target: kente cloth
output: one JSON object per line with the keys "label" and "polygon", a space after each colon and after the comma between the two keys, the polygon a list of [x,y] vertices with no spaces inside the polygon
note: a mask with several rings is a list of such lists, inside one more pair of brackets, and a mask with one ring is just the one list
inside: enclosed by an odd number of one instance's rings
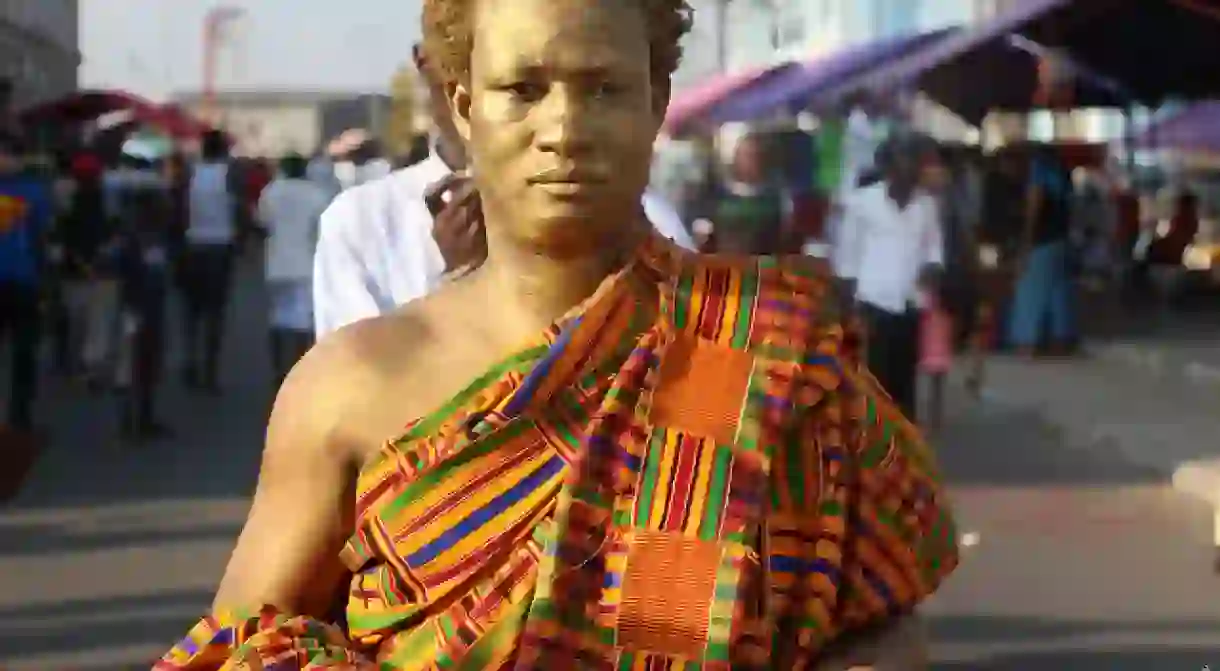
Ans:
{"label": "kente cloth", "polygon": [[538,341],[500,362],[438,410],[416,421],[363,468],[358,483],[356,527],[341,556],[353,575],[342,627],[264,609],[256,614],[222,613],[206,618],[157,665],[161,671],[225,669],[536,670],[591,669],[810,669],[826,645],[910,611],[957,566],[956,535],[928,446],[847,351],[826,275],[803,259],[698,256],[654,238],[587,302],[549,328]]}

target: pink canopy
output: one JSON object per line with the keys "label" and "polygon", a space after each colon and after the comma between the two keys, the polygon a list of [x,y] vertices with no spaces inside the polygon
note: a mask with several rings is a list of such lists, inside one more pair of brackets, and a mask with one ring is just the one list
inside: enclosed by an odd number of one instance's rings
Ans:
{"label": "pink canopy", "polygon": [[693,122],[697,121],[702,113],[724,99],[755,83],[769,78],[792,67],[793,63],[786,63],[776,66],[755,68],[744,71],[714,77],[680,93],[671,100],[663,126],[664,132],[671,133],[679,132]]}

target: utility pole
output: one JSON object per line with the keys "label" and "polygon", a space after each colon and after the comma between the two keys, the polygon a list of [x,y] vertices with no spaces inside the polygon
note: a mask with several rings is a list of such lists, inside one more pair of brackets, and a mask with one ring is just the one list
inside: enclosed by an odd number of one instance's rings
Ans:
{"label": "utility pole", "polygon": [[226,38],[226,29],[231,25],[245,16],[245,12],[242,8],[227,6],[217,6],[208,11],[204,18],[203,35],[203,93],[202,114],[211,124],[219,121],[215,107],[215,89],[219,49]]}
{"label": "utility pole", "polygon": [[732,0],[715,0],[716,43],[717,55],[717,70],[722,75],[727,74],[728,70],[728,11]]}

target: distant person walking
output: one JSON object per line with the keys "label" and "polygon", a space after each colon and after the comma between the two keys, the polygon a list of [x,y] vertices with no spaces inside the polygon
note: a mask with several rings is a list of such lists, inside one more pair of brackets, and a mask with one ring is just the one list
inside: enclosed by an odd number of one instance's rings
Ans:
{"label": "distant person walking", "polygon": [[846,203],[838,262],[840,271],[867,331],[866,354],[869,368],[908,417],[917,417],[917,384],[921,307],[926,294],[939,291],[938,281],[944,265],[944,248],[942,222],[936,198],[925,190],[923,169],[935,147],[923,136],[902,134],[889,138],[878,152],[878,167],[883,181],[856,191]]}
{"label": "distant person walking", "polygon": [[166,437],[171,433],[168,427],[160,422],[156,410],[157,391],[162,377],[165,343],[166,306],[171,277],[172,210],[169,191],[160,185],[135,189],[128,197],[128,206],[117,257],[120,286],[120,319],[122,344],[116,383],[120,400],[119,406],[122,435],[127,441],[140,442]]}
{"label": "distant person walking", "polygon": [[184,380],[189,387],[218,393],[220,389],[218,376],[239,230],[238,213],[244,186],[230,165],[228,140],[222,132],[212,130],[203,137],[201,161],[193,167],[188,188],[188,219],[182,261],[183,284],[185,308],[185,358],[183,368]]}
{"label": "distant person walking", "polygon": [[1072,187],[1070,176],[1051,147],[1036,147],[1030,171],[1030,180],[1026,197],[1026,220],[1019,261],[1019,270],[1009,330],[1010,345],[1025,354],[1032,355],[1040,344],[1045,328],[1051,350],[1056,353],[1067,353],[1073,347],[1076,333],[1072,279],[1069,270],[1069,242]]}
{"label": "distant person walking", "polygon": [[258,220],[267,232],[265,271],[270,298],[270,346],[272,365],[278,380],[282,380],[291,368],[312,344],[314,324],[312,291],[313,257],[317,242],[320,217],[330,203],[331,193],[307,175],[307,162],[303,157],[292,155],[283,159],[278,176],[263,192],[258,205]]}
{"label": "distant person walking", "polygon": [[33,414],[37,377],[37,358],[40,328],[40,293],[45,276],[43,265],[46,239],[53,217],[53,192],[49,181],[23,171],[18,140],[0,132],[0,339],[7,339],[11,352],[8,422],[11,429],[28,435],[33,429]]}
{"label": "distant person walking", "polygon": [[103,384],[105,371],[102,367],[108,347],[116,291],[112,267],[107,257],[117,232],[113,224],[117,220],[107,214],[106,201],[100,173],[81,169],[76,174],[69,202],[56,227],[55,238],[59,252],[59,276],[65,313],[66,331],[62,364],[66,373],[83,372],[94,386]]}

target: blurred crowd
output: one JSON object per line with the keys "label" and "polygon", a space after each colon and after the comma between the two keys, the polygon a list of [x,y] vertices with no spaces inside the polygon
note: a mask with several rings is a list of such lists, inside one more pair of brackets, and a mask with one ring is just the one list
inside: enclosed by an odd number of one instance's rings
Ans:
{"label": "blurred crowd", "polygon": [[[11,342],[10,427],[31,431],[43,349],[49,349],[53,372],[97,392],[114,392],[124,437],[137,442],[164,436],[170,430],[157,414],[157,391],[167,368],[165,341],[171,322],[182,332],[176,366],[183,384],[199,394],[220,394],[226,325],[235,264],[240,255],[260,250],[269,306],[268,359],[278,380],[321,334],[420,297],[487,257],[477,194],[462,171],[464,155],[440,104],[433,111],[438,132],[396,170],[368,141],[342,160],[292,155],[274,161],[232,157],[224,133],[208,133],[195,156],[142,157],[119,151],[73,150],[52,161],[35,159],[10,133],[0,137],[0,323]],[[976,391],[982,383],[984,353],[1000,345],[1028,355],[1070,355],[1080,343],[1078,296],[1082,286],[1102,286],[1130,296],[1146,292],[1163,271],[1177,272],[1200,232],[1200,200],[1187,190],[1176,194],[1167,210],[1141,198],[1118,169],[1052,145],[1019,144],[986,155],[976,147],[937,142],[911,129],[897,109],[860,96],[811,131],[756,128],[718,141],[696,138],[694,157],[676,171],[659,150],[654,184],[643,197],[643,211],[662,234],[699,251],[756,254],[797,253],[825,259],[838,277],[842,298],[862,331],[871,368],[905,409],[935,425],[942,412],[943,383],[956,358],[965,354],[967,384]],[[915,402],[921,376],[931,381],[927,404]]]}
{"label": "blurred crowd", "polygon": [[1201,210],[1198,196],[1184,188],[1155,200],[1138,192],[1125,171],[1089,146],[1014,143],[988,153],[975,146],[938,142],[912,129],[900,106],[861,96],[847,102],[838,116],[825,117],[812,129],[758,128],[685,140],[688,152],[666,165],[663,147],[654,181],[676,205],[704,250],[760,254],[798,252],[827,259],[841,282],[845,300],[867,334],[870,367],[913,417],[921,372],[933,382],[924,413],[935,424],[940,414],[941,386],[955,354],[967,354],[966,382],[976,391],[982,383],[984,353],[1002,347],[1027,356],[1067,356],[1080,348],[1081,292],[1103,292],[1129,299],[1155,294],[1158,278],[1186,273],[1183,259],[1199,241]]}
{"label": "blurred crowd", "polygon": [[114,396],[123,438],[132,441],[153,440],[171,432],[157,412],[158,388],[166,374],[166,332],[175,322],[182,333],[178,368],[184,385],[201,395],[222,393],[221,359],[235,263],[244,254],[260,251],[271,304],[269,358],[280,377],[312,342],[312,313],[308,307],[318,217],[341,187],[331,161],[287,155],[279,163],[230,157],[228,139],[219,132],[204,136],[198,156],[190,160],[178,154],[152,159],[119,152],[107,155],[82,148],[49,161],[35,156],[12,135],[0,135],[0,306],[0,322],[11,345],[8,427],[19,432],[34,432],[41,363],[48,360],[53,374],[67,378],[101,395]]}

